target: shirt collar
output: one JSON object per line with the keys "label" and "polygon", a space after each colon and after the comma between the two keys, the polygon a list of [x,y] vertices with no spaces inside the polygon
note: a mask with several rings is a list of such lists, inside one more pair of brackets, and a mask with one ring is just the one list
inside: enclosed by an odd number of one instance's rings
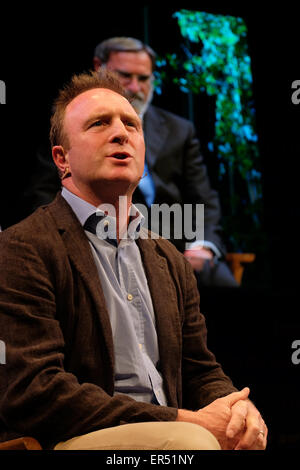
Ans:
{"label": "shirt collar", "polygon": [[[105,215],[100,209],[84,200],[68,190],[64,186],[61,193],[61,194],[73,210],[82,226],[84,225],[86,221],[92,214],[96,212],[108,218],[108,220],[113,218]],[[142,214],[134,204],[132,204],[129,211],[128,237],[132,239],[138,238],[140,229],[143,224],[145,219]]]}

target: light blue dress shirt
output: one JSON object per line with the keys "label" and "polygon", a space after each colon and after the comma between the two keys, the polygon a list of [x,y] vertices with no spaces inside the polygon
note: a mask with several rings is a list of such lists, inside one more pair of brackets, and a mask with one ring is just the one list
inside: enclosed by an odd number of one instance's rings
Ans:
{"label": "light blue dress shirt", "polygon": [[[115,394],[121,393],[126,394],[138,401],[167,405],[167,402],[163,387],[163,379],[157,368],[159,360],[159,354],[154,312],[151,297],[138,246],[135,241],[137,227],[142,223],[143,217],[133,205],[133,210],[139,214],[129,226],[128,233],[128,238],[120,240],[117,246],[104,239],[99,239],[97,235],[86,231],[99,276],[105,298],[111,325],[114,345],[115,363]],[[83,226],[88,217],[99,210],[95,207],[63,188],[62,195],[74,211]],[[105,220],[107,224],[115,224],[115,220],[106,215]]]}
{"label": "light blue dress shirt", "polygon": [[145,158],[144,169],[144,174],[142,178],[139,183],[139,187],[143,194],[147,205],[149,208],[154,203],[155,197],[155,187],[154,182],[148,168],[147,163]]}

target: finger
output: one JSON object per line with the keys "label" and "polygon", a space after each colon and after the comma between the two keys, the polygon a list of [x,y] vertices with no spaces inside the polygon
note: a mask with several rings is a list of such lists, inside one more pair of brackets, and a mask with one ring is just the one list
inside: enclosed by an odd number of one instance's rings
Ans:
{"label": "finger", "polygon": [[230,439],[236,436],[241,432],[244,430],[248,408],[247,403],[246,401],[242,401],[240,400],[233,405],[231,409],[232,413],[230,420],[226,429],[226,436]]}
{"label": "finger", "polygon": [[227,399],[227,402],[230,407],[232,407],[236,402],[240,400],[244,400],[248,398],[250,391],[249,387],[246,387],[241,390],[237,392],[234,392],[226,396],[225,399]]}
{"label": "finger", "polygon": [[193,258],[197,259],[201,258],[202,259],[211,259],[213,258],[213,254],[210,251],[202,249],[191,249],[189,250],[185,250],[184,255],[189,258]]}
{"label": "finger", "polygon": [[235,448],[235,450],[265,450],[267,445],[267,439],[266,434],[259,433],[256,439],[251,443],[247,441],[245,436],[239,441]]}
{"label": "finger", "polygon": [[266,448],[267,440],[267,435],[268,431],[262,418],[260,418],[258,423],[252,420],[247,419],[247,428],[245,433],[237,445],[235,450],[262,450]]}
{"label": "finger", "polygon": [[268,429],[263,419],[261,417],[261,428],[258,435],[256,443],[256,449],[259,450],[263,450],[266,448],[267,444]]}
{"label": "finger", "polygon": [[[265,430],[260,431],[259,435],[258,435],[256,443],[256,447],[255,450],[263,450],[266,448],[267,444],[267,429],[263,429]],[[264,434],[261,433],[263,432]]]}

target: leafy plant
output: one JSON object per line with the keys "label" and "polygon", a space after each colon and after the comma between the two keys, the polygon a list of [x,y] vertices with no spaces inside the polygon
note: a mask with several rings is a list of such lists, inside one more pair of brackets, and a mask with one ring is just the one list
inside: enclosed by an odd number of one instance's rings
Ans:
{"label": "leafy plant", "polygon": [[[217,15],[204,12],[181,10],[172,15],[177,19],[183,39],[181,46],[182,54],[171,52],[157,60],[156,89],[159,94],[163,85],[169,79],[171,70],[172,80],[182,92],[196,95],[203,93],[215,97],[215,137],[208,145],[208,151],[217,156],[219,165],[218,179],[221,185],[226,179],[228,192],[222,201],[226,209],[224,216],[224,226],[235,250],[253,249],[261,221],[262,203],[262,196],[260,162],[257,142],[258,138],[255,129],[255,113],[252,89],[251,61],[248,53],[247,28],[243,19],[237,17]],[[249,237],[251,231],[253,236]]]}

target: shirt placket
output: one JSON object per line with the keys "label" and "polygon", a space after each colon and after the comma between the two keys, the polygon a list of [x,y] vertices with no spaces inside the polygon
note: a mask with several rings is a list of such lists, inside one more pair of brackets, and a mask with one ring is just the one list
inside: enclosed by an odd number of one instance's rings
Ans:
{"label": "shirt placket", "polygon": [[135,243],[132,241],[125,241],[118,249],[118,268],[120,275],[120,286],[127,303],[131,318],[137,337],[140,350],[144,351],[144,328],[141,302],[138,291],[134,270],[132,263],[126,262],[127,258],[126,254],[128,249],[130,249],[129,243]]}

